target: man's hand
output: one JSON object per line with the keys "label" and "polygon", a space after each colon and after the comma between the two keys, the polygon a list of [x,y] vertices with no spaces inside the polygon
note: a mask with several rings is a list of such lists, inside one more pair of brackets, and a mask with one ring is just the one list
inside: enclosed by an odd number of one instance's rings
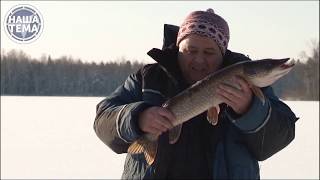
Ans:
{"label": "man's hand", "polygon": [[217,95],[221,100],[232,108],[236,113],[241,115],[248,111],[249,107],[251,103],[253,94],[250,88],[250,85],[243,79],[239,77],[234,77],[234,83],[240,84],[239,85],[241,89],[238,89],[229,85],[225,84],[220,84],[217,91]]}
{"label": "man's hand", "polygon": [[139,116],[139,126],[141,130],[147,133],[149,133],[154,134],[158,136],[165,132],[173,127],[172,121],[174,121],[175,117],[170,111],[162,107],[153,106],[155,107],[146,108]]}

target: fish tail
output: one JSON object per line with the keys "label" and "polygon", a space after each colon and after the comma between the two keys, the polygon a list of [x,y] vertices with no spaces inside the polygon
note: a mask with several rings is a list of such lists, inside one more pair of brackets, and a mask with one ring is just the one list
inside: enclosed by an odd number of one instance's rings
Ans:
{"label": "fish tail", "polygon": [[149,165],[151,165],[154,161],[157,153],[157,149],[158,145],[157,141],[151,141],[149,140],[143,136],[143,137],[140,138],[132,143],[129,147],[127,151],[128,153],[135,154],[142,153],[143,151],[146,160]]}

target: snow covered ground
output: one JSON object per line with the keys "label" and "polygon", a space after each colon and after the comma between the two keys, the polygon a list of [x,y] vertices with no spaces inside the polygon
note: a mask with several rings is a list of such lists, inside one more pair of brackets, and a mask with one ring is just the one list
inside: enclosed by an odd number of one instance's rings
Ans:
{"label": "snow covered ground", "polygon": [[[92,179],[102,178],[109,179],[117,179],[121,177],[125,157],[125,153],[120,155],[113,152],[98,139],[93,129],[93,125],[95,114],[95,107],[97,103],[101,101],[104,97],[31,97],[1,96],[1,178],[6,179],[16,178],[25,179],[30,178],[49,179],[83,179],[87,178]],[[295,140],[280,152],[260,164],[262,179],[278,178],[295,179],[319,179],[319,102],[295,101],[285,101],[300,119],[296,124],[296,136]]]}

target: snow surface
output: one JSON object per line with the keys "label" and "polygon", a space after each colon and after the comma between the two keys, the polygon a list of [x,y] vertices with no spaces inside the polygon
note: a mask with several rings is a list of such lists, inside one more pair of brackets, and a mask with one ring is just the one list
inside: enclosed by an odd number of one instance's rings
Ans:
{"label": "snow surface", "polygon": [[[16,178],[25,179],[29,178],[36,179],[71,179],[95,179],[99,178],[116,179],[120,179],[123,169],[125,154],[117,154],[112,151],[98,139],[93,129],[93,124],[95,116],[95,108],[97,103],[101,101],[104,97],[32,97],[10,96],[1,96],[1,178],[6,179]],[[270,158],[260,163],[261,173],[261,179],[279,178],[294,179],[319,179],[319,101],[285,101],[300,119],[296,122],[296,136],[293,142],[284,149]]]}

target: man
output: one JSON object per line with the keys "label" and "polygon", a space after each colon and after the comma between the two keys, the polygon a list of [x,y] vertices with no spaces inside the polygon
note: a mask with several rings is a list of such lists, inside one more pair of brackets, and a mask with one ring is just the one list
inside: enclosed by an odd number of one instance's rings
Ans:
{"label": "man", "polygon": [[188,15],[180,27],[165,25],[165,34],[163,50],[153,49],[147,53],[159,63],[146,65],[137,72],[129,76],[125,82],[108,97],[97,105],[97,113],[94,126],[97,136],[116,153],[126,153],[131,143],[146,133],[151,133],[159,136],[156,159],[152,165],[148,165],[143,154],[128,154],[126,160],[122,178],[146,179],[151,178],[196,178],[200,179],[233,178],[250,179],[259,178],[258,161],[267,159],[290,143],[294,138],[296,117],[289,107],[282,102],[275,96],[271,87],[261,88],[267,100],[264,106],[252,93],[246,81],[238,77],[234,77],[235,81],[242,88],[239,90],[221,83],[219,96],[225,103],[220,104],[219,123],[215,126],[210,125],[206,119],[206,111],[183,124],[182,130],[179,140],[171,146],[168,141],[168,130],[172,128],[171,122],[175,117],[169,110],[160,107],[163,102],[209,74],[219,69],[240,61],[251,60],[242,54],[232,52],[227,49],[229,38],[229,29],[226,21],[210,9],[206,11],[195,11]]}

